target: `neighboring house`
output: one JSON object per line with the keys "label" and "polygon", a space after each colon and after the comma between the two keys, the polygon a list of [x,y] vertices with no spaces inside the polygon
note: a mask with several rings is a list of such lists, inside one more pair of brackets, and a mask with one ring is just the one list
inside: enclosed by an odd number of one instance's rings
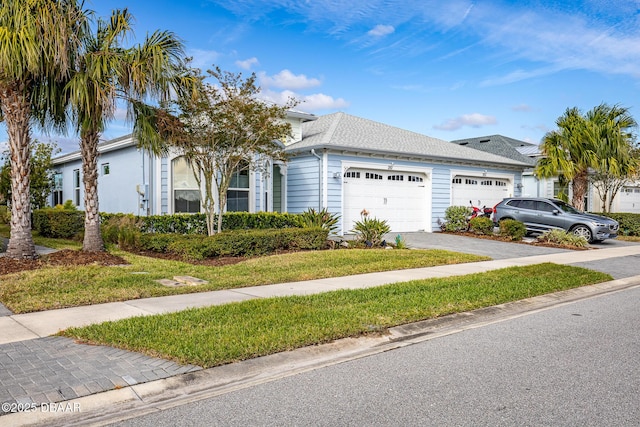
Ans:
{"label": "neighboring house", "polygon": [[[557,197],[559,193],[566,192],[570,193],[570,189],[564,188],[560,183],[558,178],[538,179],[534,176],[533,170],[538,159],[543,156],[538,145],[499,135],[492,135],[467,139],[457,140],[452,142],[482,151],[529,163],[530,167],[522,173],[522,196],[541,197]],[[615,198],[612,205],[612,212],[627,212],[640,213],[640,182],[631,182],[625,185]],[[597,212],[602,211],[600,198],[595,188],[590,185],[586,200],[586,211]]]}
{"label": "neighboring house", "polygon": [[[394,232],[437,229],[447,207],[454,205],[466,205],[470,202],[493,206],[505,197],[520,195],[522,171],[531,166],[528,162],[463,146],[343,113],[337,113],[319,117],[304,113],[291,111],[288,118],[295,136],[284,144],[290,157],[286,164],[265,160],[265,172],[238,170],[228,194],[227,211],[271,211],[299,213],[311,208],[328,210],[341,216],[341,232],[346,235],[353,227],[354,221],[361,219],[361,212],[366,209],[372,217],[387,220]],[[131,136],[100,143],[99,149],[99,209],[104,212],[122,212],[144,215],[200,211],[200,193],[189,168],[183,158],[175,155],[159,158],[137,148]],[[54,159],[57,186],[51,201],[58,204],[70,198],[82,210],[81,156],[76,152]]]}

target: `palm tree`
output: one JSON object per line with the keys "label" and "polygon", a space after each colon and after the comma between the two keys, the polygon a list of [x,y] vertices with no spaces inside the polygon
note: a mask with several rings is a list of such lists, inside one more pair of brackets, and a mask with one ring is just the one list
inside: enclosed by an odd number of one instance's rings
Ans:
{"label": "palm tree", "polygon": [[44,129],[65,128],[64,101],[61,90],[70,73],[79,39],[86,30],[87,14],[76,0],[3,0],[0,5],[0,118],[5,121],[9,140],[11,168],[11,231],[6,256],[16,259],[32,259],[37,257],[31,233],[31,208],[29,200],[30,178],[31,124],[36,123]]}
{"label": "palm tree", "polygon": [[605,104],[601,104],[588,112],[586,116],[587,122],[586,137],[596,154],[598,164],[592,165],[591,183],[596,188],[601,201],[601,210],[605,212],[610,211],[613,200],[619,191],[635,174],[639,166],[639,159],[634,155],[635,137],[632,130],[637,127],[636,121],[630,114],[628,109],[617,105],[610,107]]}
{"label": "palm tree", "polygon": [[134,128],[139,139],[157,141],[157,137],[147,135],[154,130],[145,124],[149,117],[144,116],[143,99],[152,98],[162,102],[168,100],[172,91],[180,90],[181,80],[185,57],[182,43],[170,32],[157,31],[147,37],[144,43],[127,49],[121,45],[131,31],[132,15],[126,9],[113,11],[109,22],[99,18],[95,33],[88,34],[84,41],[77,67],[67,89],[75,122],[79,133],[83,170],[85,217],[84,251],[103,251],[104,246],[100,230],[98,199],[98,171],[97,166],[99,137],[107,122],[114,118],[118,101],[124,101],[128,107],[128,118],[134,122]]}
{"label": "palm tree", "polygon": [[558,176],[566,182],[570,182],[573,193],[572,198],[572,203],[576,208],[584,210],[584,200],[588,190],[590,170],[616,170],[618,162],[622,160],[625,155],[626,149],[623,145],[629,143],[631,136],[630,129],[637,125],[626,108],[604,104],[600,104],[584,115],[576,108],[569,108],[556,122],[558,128],[546,134],[542,140],[541,151],[543,155],[535,169],[536,176],[546,178]]}

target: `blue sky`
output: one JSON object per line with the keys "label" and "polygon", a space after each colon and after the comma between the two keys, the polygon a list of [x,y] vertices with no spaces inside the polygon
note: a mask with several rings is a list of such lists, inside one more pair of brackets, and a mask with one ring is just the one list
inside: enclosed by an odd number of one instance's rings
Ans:
{"label": "blue sky", "polygon": [[[292,95],[303,102],[296,109],[320,115],[340,111],[446,140],[496,134],[537,143],[567,108],[574,106],[586,111],[602,102],[627,106],[640,121],[640,0],[533,1],[399,0],[350,1],[334,0],[194,0],[95,0],[86,4],[101,16],[109,15],[111,9],[127,7],[136,18],[136,36],[141,40],[147,31],[158,29],[174,31],[183,40],[196,65],[205,70],[215,64],[228,71],[258,74],[264,97],[277,101]],[[104,134],[105,140],[129,133],[127,124],[115,121]],[[78,148],[74,135],[53,136],[65,153]],[[7,139],[3,129],[0,141]]]}

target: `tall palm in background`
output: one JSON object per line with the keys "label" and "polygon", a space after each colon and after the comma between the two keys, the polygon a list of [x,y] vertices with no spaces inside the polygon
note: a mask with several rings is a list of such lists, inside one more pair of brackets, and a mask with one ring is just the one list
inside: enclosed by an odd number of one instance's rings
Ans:
{"label": "tall palm in background", "polygon": [[11,234],[6,256],[17,259],[32,259],[37,257],[31,233],[30,179],[31,125],[35,123],[45,129],[65,127],[64,109],[65,103],[61,90],[68,79],[75,60],[74,54],[78,51],[79,41],[87,29],[87,14],[76,0],[3,0],[0,4],[0,95],[1,117],[5,122],[9,139],[11,170]]}
{"label": "tall palm in background", "polygon": [[79,133],[83,170],[85,218],[84,251],[103,251],[104,247],[100,229],[98,198],[98,170],[97,166],[99,137],[108,122],[114,119],[118,102],[123,101],[127,106],[127,118],[133,122],[135,135],[140,145],[152,148],[154,152],[162,151],[158,146],[159,139],[154,126],[149,124],[157,118],[147,113],[154,113],[155,109],[146,105],[145,100],[151,99],[163,102],[169,99],[172,92],[181,91],[189,83],[184,74],[184,50],[181,41],[171,32],[157,31],[146,37],[144,43],[126,49],[123,44],[132,31],[132,17],[126,9],[113,11],[110,20],[98,19],[95,32],[85,37],[75,72],[66,89],[70,101],[74,119]]}
{"label": "tall palm in background", "polygon": [[536,176],[544,178],[560,177],[562,181],[571,183],[573,206],[581,210],[585,209],[584,202],[589,186],[589,173],[593,170],[603,170],[617,172],[619,163],[627,156],[629,145],[632,139],[631,128],[636,126],[635,120],[631,117],[627,108],[600,104],[584,115],[576,108],[569,108],[556,121],[557,129],[547,133],[542,140],[541,147],[543,158],[539,160],[535,170]]}
{"label": "tall palm in background", "polygon": [[636,145],[636,139],[633,131],[638,125],[627,108],[616,105],[610,106],[602,104],[589,111],[586,115],[586,124],[585,137],[595,152],[597,163],[591,165],[590,181],[596,190],[601,202],[600,209],[603,213],[611,210],[613,201],[620,189],[635,176],[640,166],[640,160],[635,153]]}

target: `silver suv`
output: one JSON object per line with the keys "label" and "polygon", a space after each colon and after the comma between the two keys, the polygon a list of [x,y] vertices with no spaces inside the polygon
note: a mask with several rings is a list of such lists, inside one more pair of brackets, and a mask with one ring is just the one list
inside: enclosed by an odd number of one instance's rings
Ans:
{"label": "silver suv", "polygon": [[520,197],[505,199],[495,206],[494,223],[506,219],[513,219],[524,223],[529,233],[539,233],[553,229],[562,229],[579,236],[584,236],[590,243],[599,242],[605,239],[617,237],[619,224],[615,220],[602,216],[581,212],[563,201],[557,199]]}

